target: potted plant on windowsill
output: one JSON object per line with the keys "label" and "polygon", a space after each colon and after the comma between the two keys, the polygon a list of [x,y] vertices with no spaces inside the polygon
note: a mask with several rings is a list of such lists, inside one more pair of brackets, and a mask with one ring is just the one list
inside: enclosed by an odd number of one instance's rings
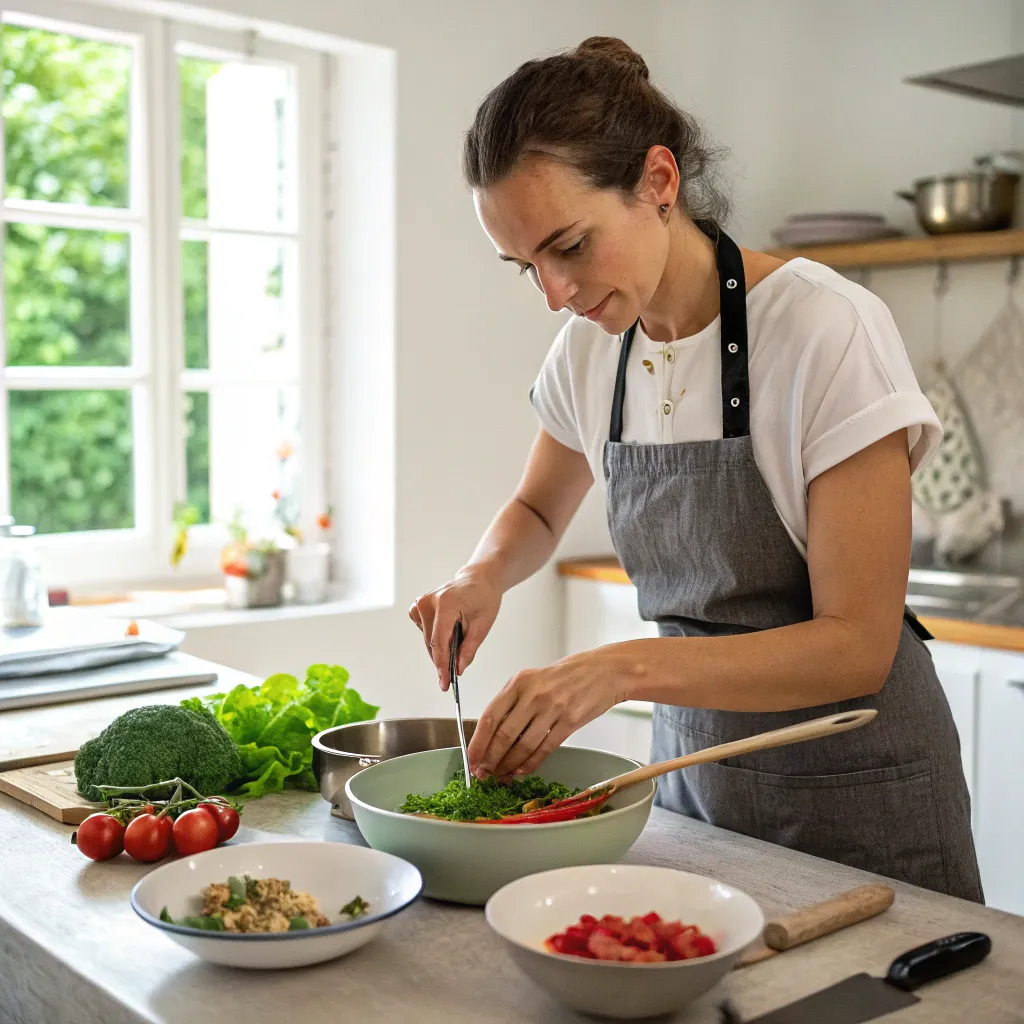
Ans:
{"label": "potted plant on windowsill", "polygon": [[284,551],[276,539],[268,537],[256,539],[251,538],[241,520],[241,514],[237,513],[229,526],[231,541],[221,550],[220,565],[224,578],[226,603],[228,607],[241,608],[273,607],[281,604],[284,579]]}

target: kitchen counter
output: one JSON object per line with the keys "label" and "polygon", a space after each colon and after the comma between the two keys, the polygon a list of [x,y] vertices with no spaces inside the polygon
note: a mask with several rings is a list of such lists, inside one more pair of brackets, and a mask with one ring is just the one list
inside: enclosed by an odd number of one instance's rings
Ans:
{"label": "kitchen counter", "polygon": [[[586,1019],[561,1008],[519,972],[485,922],[481,910],[422,899],[390,923],[379,938],[348,957],[315,967],[277,972],[245,972],[204,964],[138,919],[128,903],[129,890],[150,869],[125,857],[99,865],[86,861],[69,840],[71,829],[5,797],[0,798],[0,1020],[31,1024],[130,1024],[208,1020],[270,1021],[299,1020],[306,1024],[333,1024],[340,1019],[378,1024],[475,1024],[479,1022],[568,1024]],[[863,970],[883,975],[892,957],[929,939],[964,929],[990,934],[994,951],[982,965],[921,991],[922,1002],[900,1013],[900,1024],[975,1021],[996,1024],[1024,1021],[1024,919],[894,882],[896,903],[881,916],[733,974],[676,1020],[690,1024],[718,1024],[717,1003],[727,994],[745,1019]],[[727,832],[655,807],[648,826],[625,860],[713,874],[753,894],[769,917],[833,896],[875,876]],[[332,817],[320,795],[294,792],[254,800],[246,807],[237,841],[304,839],[362,843],[356,825]]]}
{"label": "kitchen counter", "polygon": [[[919,615],[920,620],[937,640],[955,643],[1003,650],[1024,652],[1024,597],[1002,611],[990,621],[977,621],[934,616]],[[560,561],[557,567],[559,576],[625,584],[631,582],[616,556],[598,556]]]}

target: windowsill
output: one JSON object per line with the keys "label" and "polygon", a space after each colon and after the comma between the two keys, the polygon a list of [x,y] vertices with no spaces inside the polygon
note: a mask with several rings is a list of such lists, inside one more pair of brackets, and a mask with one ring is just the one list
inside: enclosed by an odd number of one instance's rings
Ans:
{"label": "windowsill", "polygon": [[197,590],[153,590],[132,592],[127,598],[89,606],[98,613],[110,617],[144,619],[158,622],[170,628],[186,631],[229,626],[300,620],[388,608],[391,602],[378,594],[342,594],[337,587],[329,588],[326,600],[315,604],[301,604],[287,601],[279,606],[260,608],[232,608],[227,606],[223,588],[211,587]]}

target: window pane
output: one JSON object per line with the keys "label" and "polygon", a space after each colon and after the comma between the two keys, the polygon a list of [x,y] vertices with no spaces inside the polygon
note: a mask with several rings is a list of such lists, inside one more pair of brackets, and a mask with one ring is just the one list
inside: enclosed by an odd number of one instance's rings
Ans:
{"label": "window pane", "polygon": [[298,481],[297,468],[301,452],[299,442],[299,397],[297,385],[274,386],[233,385],[216,386],[209,397],[210,474],[213,518],[225,521],[230,520],[237,509],[242,509],[244,521],[255,531],[270,527],[274,506],[273,492],[278,491],[286,498],[297,494]]}
{"label": "window pane", "polygon": [[121,233],[46,227],[38,224],[11,223],[6,226],[4,281],[8,364],[24,366],[98,366],[127,365],[130,361],[129,310],[129,235]]}
{"label": "window pane", "polygon": [[208,244],[203,241],[183,241],[182,246],[182,264],[184,297],[185,367],[191,369],[209,368],[208,342],[209,322],[208,281]]}
{"label": "window pane", "polygon": [[190,57],[179,57],[182,140],[182,191],[184,216],[237,225],[271,224],[290,220],[294,170],[288,121],[291,76],[287,69],[240,62],[217,63]]}
{"label": "window pane", "polygon": [[209,367],[219,374],[265,374],[279,380],[297,379],[299,364],[293,318],[296,306],[295,247],[274,241],[219,235],[208,242],[185,242],[186,368]]}
{"label": "window pane", "polygon": [[126,528],[134,526],[131,406],[130,392],[109,390],[55,391],[9,391],[9,408],[12,512],[18,522],[35,526],[41,534],[88,530]]}
{"label": "window pane", "polygon": [[127,47],[34,28],[3,25],[3,110],[5,141],[5,194],[11,198],[125,207],[129,205],[129,121],[132,51]]}
{"label": "window pane", "polygon": [[209,422],[209,395],[205,392],[188,392],[185,396],[187,502],[198,510],[201,522],[210,523],[210,445]]}

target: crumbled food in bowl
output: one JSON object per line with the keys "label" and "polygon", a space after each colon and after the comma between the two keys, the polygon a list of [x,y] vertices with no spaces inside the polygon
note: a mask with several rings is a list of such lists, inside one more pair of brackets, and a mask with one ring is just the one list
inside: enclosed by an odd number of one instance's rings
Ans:
{"label": "crumbled food in bowl", "polygon": [[[203,930],[242,933],[266,933],[302,930],[327,926],[332,922],[320,909],[315,898],[307,893],[292,889],[289,881],[275,878],[253,879],[248,876],[231,876],[226,883],[213,882],[202,890],[204,904],[200,915],[172,919],[165,906],[159,918],[166,922]],[[358,895],[340,911],[343,919],[351,920],[368,912],[370,904]]]}
{"label": "crumbled food in bowl", "polygon": [[605,915],[600,920],[591,915],[582,915],[577,923],[545,940],[544,947],[549,952],[599,960],[635,963],[653,963],[693,959],[717,952],[714,941],[694,925],[685,925],[680,921],[664,921],[655,911],[645,915],[627,919],[613,915]]}

